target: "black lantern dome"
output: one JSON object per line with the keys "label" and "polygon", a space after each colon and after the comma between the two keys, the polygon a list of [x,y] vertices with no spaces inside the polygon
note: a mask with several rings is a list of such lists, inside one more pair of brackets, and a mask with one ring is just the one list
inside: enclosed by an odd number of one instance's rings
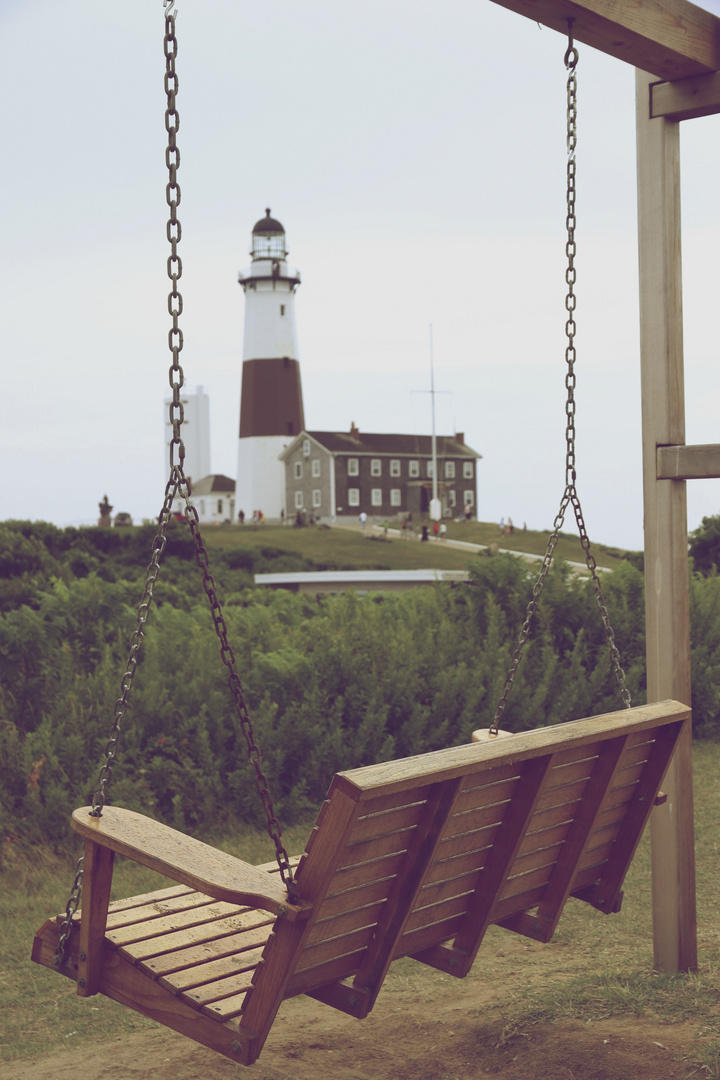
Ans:
{"label": "black lantern dome", "polygon": [[266,216],[257,222],[252,231],[252,248],[251,253],[253,260],[263,259],[284,260],[287,254],[285,247],[285,230],[281,223],[272,217],[270,208],[266,208]]}

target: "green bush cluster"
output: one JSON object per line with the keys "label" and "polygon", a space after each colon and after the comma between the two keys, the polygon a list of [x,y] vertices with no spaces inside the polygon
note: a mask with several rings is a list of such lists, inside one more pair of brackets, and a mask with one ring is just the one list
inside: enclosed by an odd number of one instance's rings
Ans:
{"label": "green bush cluster", "polygon": [[[348,593],[318,599],[248,587],[248,562],[245,552],[235,565],[223,564],[233,585],[224,608],[228,633],[279,817],[288,824],[321,800],[334,771],[468,741],[471,731],[491,724],[530,596],[532,577],[526,563],[509,555],[477,560],[467,585],[363,596]],[[90,802],[112,720],[143,578],[135,547],[149,547],[150,535],[125,539],[108,530],[92,530],[92,538],[24,525],[0,527],[0,562],[10,570],[5,583],[21,582],[27,598],[0,611],[0,835],[64,845],[72,808]],[[161,572],[108,793],[112,802],[144,811],[185,830],[209,834],[237,821],[259,823],[262,813],[240,726],[197,568],[180,539]],[[618,708],[618,694],[591,586],[560,563],[552,568],[501,725],[508,730],[519,730]],[[720,721],[720,661],[716,659],[720,630],[719,578],[692,577],[695,724],[703,734],[716,734]],[[603,577],[603,587],[634,704],[644,701],[643,578],[637,568],[626,563]]]}

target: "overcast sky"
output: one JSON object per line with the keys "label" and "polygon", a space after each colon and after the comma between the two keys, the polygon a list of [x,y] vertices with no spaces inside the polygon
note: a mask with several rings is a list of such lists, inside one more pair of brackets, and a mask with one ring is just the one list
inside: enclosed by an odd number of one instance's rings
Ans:
{"label": "overcast sky", "polygon": [[[267,205],[286,228],[290,262],[303,276],[296,303],[306,422],[309,429],[430,432],[429,325],[433,324],[438,434],[460,431],[483,457],[478,474],[479,517],[550,528],[564,483],[565,40],[487,0],[367,0],[360,5],[344,0],[180,0],[177,6],[184,347],[182,359],[188,389],[202,385],[211,397],[212,471],[235,475],[244,303],[236,272],[247,264],[251,229]],[[0,0],[0,168],[1,518],[39,518],[62,524],[94,523],[102,496],[137,520],[158,515],[164,486],[164,398],[168,390],[163,17],[162,0]],[[642,547],[633,69],[581,45],[579,67],[577,363],[578,487],[590,533],[601,542]],[[719,442],[720,116],[686,122],[682,128],[684,287],[688,443]],[[689,528],[720,509],[720,481],[689,483]]]}

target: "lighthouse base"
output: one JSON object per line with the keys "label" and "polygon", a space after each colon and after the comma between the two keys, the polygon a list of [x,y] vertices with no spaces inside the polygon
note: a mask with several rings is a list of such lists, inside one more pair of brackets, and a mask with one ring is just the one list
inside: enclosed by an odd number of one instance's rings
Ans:
{"label": "lighthouse base", "polygon": [[236,519],[242,509],[246,522],[259,510],[267,520],[279,520],[287,518],[285,483],[285,467],[278,457],[290,440],[284,436],[253,436],[239,439],[236,493],[235,497]]}

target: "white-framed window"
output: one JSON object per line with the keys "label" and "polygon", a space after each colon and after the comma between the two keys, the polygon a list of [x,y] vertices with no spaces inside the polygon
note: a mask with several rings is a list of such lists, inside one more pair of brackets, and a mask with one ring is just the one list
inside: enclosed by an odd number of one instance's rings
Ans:
{"label": "white-framed window", "polygon": [[305,438],[303,441],[303,457],[309,457],[311,450],[310,440]]}
{"label": "white-framed window", "polygon": [[464,461],[463,464],[463,479],[472,479],[474,475],[473,465],[473,461]]}
{"label": "white-framed window", "polygon": [[348,488],[348,502],[349,506],[359,506],[360,502],[360,493],[358,488]]}
{"label": "white-framed window", "polygon": [[401,463],[399,459],[391,459],[389,467],[390,477],[401,477]]}
{"label": "white-framed window", "polygon": [[448,491],[448,502],[450,507],[455,507],[457,504],[456,492],[453,488]]}
{"label": "white-framed window", "polygon": [[376,488],[371,489],[371,505],[375,507],[382,506],[382,489]]}
{"label": "white-framed window", "polygon": [[426,474],[428,478],[432,478],[434,475],[434,464],[432,460],[428,460],[426,464],[426,470],[427,468]]}
{"label": "white-framed window", "polygon": [[371,459],[371,477],[378,477],[382,475],[382,464],[381,459],[374,458],[376,459]]}
{"label": "white-framed window", "polygon": [[466,490],[463,494],[463,502],[464,506],[474,506],[474,492],[471,490]]}
{"label": "white-framed window", "polygon": [[294,463],[294,476],[296,480],[303,479],[303,464],[300,460]]}
{"label": "white-framed window", "polygon": [[281,317],[285,315],[285,306],[286,305],[282,304],[280,306],[280,313]]}
{"label": "white-framed window", "polygon": [[295,509],[298,510],[302,509],[303,505],[303,493],[300,491],[296,491],[294,495],[294,501]]}
{"label": "white-framed window", "polygon": [[419,461],[415,460],[410,460],[408,463],[408,474],[410,478],[415,478],[419,477],[420,473],[419,465]]}
{"label": "white-framed window", "polygon": [[319,459],[313,459],[311,467],[312,471],[312,477],[316,478],[321,475],[321,464]]}
{"label": "white-framed window", "polygon": [[446,479],[455,479],[455,461],[446,461],[444,465],[444,474]]}
{"label": "white-framed window", "polygon": [[348,461],[347,468],[348,476],[359,476],[359,460],[356,458],[349,458]]}
{"label": "white-framed window", "polygon": [[401,490],[396,488],[390,490],[390,502],[391,506],[396,507],[401,506]]}
{"label": "white-framed window", "polygon": [[314,489],[312,492],[312,504],[313,508],[319,508],[321,505],[321,489]]}
{"label": "white-framed window", "polygon": [[220,514],[223,512],[223,500],[218,498],[217,503],[217,513]]}

